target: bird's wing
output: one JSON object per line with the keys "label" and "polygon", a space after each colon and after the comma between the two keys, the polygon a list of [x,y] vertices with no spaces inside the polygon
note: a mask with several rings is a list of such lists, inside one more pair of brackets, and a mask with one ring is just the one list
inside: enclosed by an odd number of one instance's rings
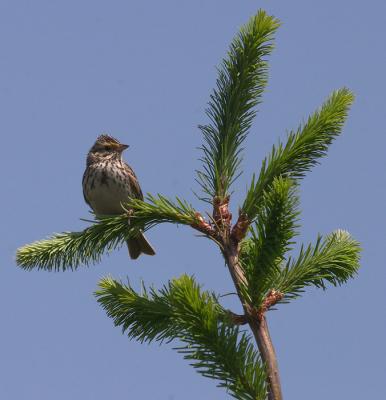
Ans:
{"label": "bird's wing", "polygon": [[83,196],[86,203],[92,208],[91,205],[88,200],[86,196],[85,189],[85,183],[88,178],[89,168],[87,167],[84,172],[82,180]]}
{"label": "bird's wing", "polygon": [[132,197],[142,200],[143,200],[143,194],[137,178],[132,168],[126,163],[125,164],[125,168],[126,167],[128,172],[132,190]]}

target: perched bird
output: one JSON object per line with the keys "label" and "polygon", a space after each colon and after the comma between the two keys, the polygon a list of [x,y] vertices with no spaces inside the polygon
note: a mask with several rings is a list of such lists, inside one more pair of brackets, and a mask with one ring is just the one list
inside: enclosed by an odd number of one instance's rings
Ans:
{"label": "perched bird", "polygon": [[[136,176],[130,166],[122,160],[122,152],[130,146],[125,144],[121,144],[118,140],[108,135],[100,135],[90,150],[87,156],[86,167],[82,180],[83,192],[86,203],[91,207],[97,216],[109,216],[121,214],[125,212],[121,205],[126,203],[129,198],[134,198],[143,199],[143,195]],[[155,251],[141,231],[138,236],[127,241],[130,257],[136,259],[143,253],[149,255],[154,255]]]}

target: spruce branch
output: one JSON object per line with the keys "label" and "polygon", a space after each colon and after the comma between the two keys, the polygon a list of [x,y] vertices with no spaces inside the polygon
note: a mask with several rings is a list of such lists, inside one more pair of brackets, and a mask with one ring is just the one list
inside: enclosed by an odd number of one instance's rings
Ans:
{"label": "spruce branch", "polygon": [[297,131],[289,133],[286,144],[279,143],[278,146],[274,146],[270,155],[263,162],[258,179],[253,178],[241,211],[247,214],[250,221],[254,220],[257,214],[264,191],[271,185],[275,177],[284,176],[294,179],[301,179],[314,165],[318,164],[320,158],[326,155],[329,146],[332,142],[341,132],[344,123],[347,117],[348,111],[354,99],[353,93],[345,87],[332,93],[322,107],[310,116],[305,124],[297,129]]}
{"label": "spruce branch", "polygon": [[70,269],[75,270],[82,264],[86,266],[100,262],[101,257],[104,252],[113,250],[121,245],[124,241],[128,234],[128,216],[124,214],[118,216],[105,218],[95,221],[95,223],[81,232],[67,232],[55,234],[50,238],[43,240],[37,241],[19,248],[16,255],[16,263],[22,268],[28,270],[37,269],[52,270],[57,271]]}
{"label": "spruce branch", "polygon": [[213,227],[211,223],[207,222],[202,215],[198,212],[187,202],[176,197],[175,203],[158,193],[158,197],[147,194],[146,201],[138,199],[130,199],[125,206],[132,216],[130,219],[130,226],[131,234],[135,235],[140,230],[147,230],[161,223],[172,223],[188,225],[202,233],[214,241],[218,242],[218,236],[216,231]]}
{"label": "spruce branch", "polygon": [[210,120],[210,124],[198,126],[203,134],[205,143],[202,147],[203,155],[201,159],[203,163],[203,171],[197,171],[199,182],[204,192],[209,196],[208,201],[215,197],[223,200],[229,193],[229,188],[238,175],[238,171],[241,160],[241,146],[244,141],[256,112],[254,108],[260,101],[267,82],[267,63],[265,59],[271,52],[273,47],[273,35],[279,25],[279,21],[273,17],[260,10],[240,31],[231,44],[227,58],[223,60],[222,64],[218,71],[216,86],[211,96],[206,113]]}
{"label": "spruce branch", "polygon": [[271,186],[264,192],[255,224],[250,229],[251,237],[241,242],[240,261],[245,274],[247,288],[244,289],[244,295],[246,295],[250,304],[259,308],[262,304],[267,294],[270,290],[272,280],[280,270],[280,265],[284,259],[285,254],[291,249],[294,243],[293,238],[297,233],[299,212],[298,207],[299,200],[296,186],[294,182],[287,178],[280,177],[275,178]]}
{"label": "spruce branch", "polygon": [[193,209],[189,203],[176,197],[175,202],[158,193],[157,197],[150,194],[147,194],[145,201],[138,199],[130,199],[124,206],[131,213],[130,222],[130,228],[132,232],[136,232],[139,230],[147,230],[161,223],[173,223],[187,225],[196,225],[200,222],[198,218],[197,211]]}
{"label": "spruce branch", "polygon": [[278,275],[273,284],[276,289],[284,294],[284,299],[292,299],[300,296],[306,286],[314,286],[325,289],[327,283],[337,286],[345,283],[348,279],[353,278],[359,269],[360,253],[361,249],[359,243],[351,237],[349,233],[343,230],[337,230],[326,237],[323,241],[319,235],[315,245],[308,245],[305,249],[303,246],[297,259],[289,259],[283,269]]}
{"label": "spruce branch", "polygon": [[103,279],[99,284],[100,288],[96,293],[99,302],[113,320],[116,326],[121,326],[130,338],[142,342],[179,340],[183,345],[175,349],[183,354],[185,359],[190,360],[199,373],[205,376],[219,381],[218,386],[227,388],[231,395],[237,399],[254,400],[266,400],[265,372],[259,357],[255,351],[248,335],[239,332],[239,327],[229,323],[229,315],[219,304],[214,294],[202,291],[192,277],[185,275],[171,281],[159,291],[152,289],[139,294],[129,285],[125,285],[110,278]]}
{"label": "spruce branch", "polygon": [[[16,263],[24,269],[29,270],[34,268],[55,271],[71,269],[76,269],[81,265],[88,265],[98,263],[104,253],[112,250],[120,246],[130,237],[135,237],[139,230],[146,230],[158,224],[167,222],[190,225],[201,231],[203,223],[198,217],[198,213],[185,201],[178,199],[174,202],[161,195],[157,197],[148,194],[147,198],[148,202],[136,199],[130,199],[126,206],[131,209],[130,213],[111,217],[104,217],[97,220],[91,226],[80,232],[66,232],[54,235],[48,239],[37,241],[19,248],[16,255]],[[204,232],[208,235],[212,232]]]}

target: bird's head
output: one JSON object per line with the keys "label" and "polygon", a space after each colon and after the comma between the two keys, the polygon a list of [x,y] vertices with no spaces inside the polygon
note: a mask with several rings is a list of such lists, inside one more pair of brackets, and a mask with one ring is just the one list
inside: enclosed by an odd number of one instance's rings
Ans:
{"label": "bird's head", "polygon": [[105,160],[120,159],[123,151],[129,147],[128,145],[120,143],[117,139],[105,134],[99,136],[89,152],[87,160],[89,162],[101,161]]}

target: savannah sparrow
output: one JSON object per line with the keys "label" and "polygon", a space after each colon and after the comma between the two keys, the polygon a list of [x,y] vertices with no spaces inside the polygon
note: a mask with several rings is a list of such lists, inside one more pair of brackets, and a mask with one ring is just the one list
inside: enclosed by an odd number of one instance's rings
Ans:
{"label": "savannah sparrow", "polygon": [[[124,213],[122,206],[129,197],[143,199],[143,195],[136,176],[130,166],[122,160],[122,152],[130,146],[121,143],[114,138],[108,135],[100,135],[90,150],[87,156],[86,169],[84,173],[82,182],[84,198],[86,202],[93,210],[97,216],[107,216],[116,215]],[[155,251],[145,237],[141,231],[138,236],[127,241],[130,257],[136,259],[143,253],[149,255],[154,255]]]}

